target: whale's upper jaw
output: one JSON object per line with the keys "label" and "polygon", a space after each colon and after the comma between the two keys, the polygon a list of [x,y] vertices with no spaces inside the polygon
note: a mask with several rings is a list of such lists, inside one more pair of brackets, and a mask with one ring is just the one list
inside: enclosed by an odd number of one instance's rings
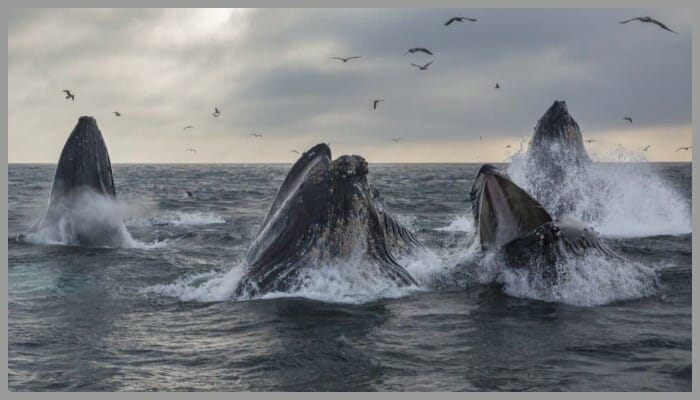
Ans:
{"label": "whale's upper jaw", "polygon": [[552,119],[556,119],[564,117],[568,114],[568,108],[566,102],[562,100],[556,100],[545,113],[543,117],[544,118]]}
{"label": "whale's upper jaw", "polygon": [[56,169],[53,182],[50,202],[69,195],[73,191],[77,189],[89,189],[103,195],[114,197],[116,194],[109,155],[101,132],[94,117],[90,116],[81,116],[68,138],[61,152]]}

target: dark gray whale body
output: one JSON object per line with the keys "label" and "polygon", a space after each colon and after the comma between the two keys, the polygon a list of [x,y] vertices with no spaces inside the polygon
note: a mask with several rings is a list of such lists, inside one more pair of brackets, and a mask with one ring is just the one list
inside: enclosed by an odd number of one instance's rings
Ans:
{"label": "dark gray whale body", "polygon": [[589,226],[575,217],[566,214],[554,219],[540,203],[512,181],[508,175],[489,164],[484,164],[479,171],[470,192],[474,222],[479,235],[481,247],[485,251],[500,251],[507,267],[540,269],[546,281],[552,283],[557,280],[556,262],[571,256],[579,256],[593,251],[607,257],[619,257],[603,243],[598,234]]}
{"label": "dark gray whale body", "polygon": [[527,184],[532,193],[549,208],[558,213],[571,212],[573,208],[573,203],[580,194],[576,185],[569,185],[571,181],[584,177],[591,164],[591,159],[585,149],[581,131],[578,124],[569,113],[566,101],[555,101],[539,120],[535,127],[525,159],[525,167]]}
{"label": "dark gray whale body", "polygon": [[111,165],[104,139],[93,117],[82,116],[65,143],[56,168],[47,210],[43,216],[32,228],[31,233],[43,233],[49,240],[68,244],[91,245],[111,245],[119,241],[122,228],[121,221],[114,224],[109,215],[95,217],[96,212],[88,207],[89,199],[100,198],[113,200],[116,195]]}
{"label": "dark gray whale body", "polygon": [[277,193],[256,237],[245,256],[247,271],[235,290],[235,296],[263,294],[274,291],[293,291],[302,284],[304,273],[334,261],[348,259],[360,254],[362,265],[369,268],[366,272],[377,272],[400,286],[417,284],[409,273],[396,261],[395,254],[421,245],[413,234],[387,213],[377,193],[367,181],[368,165],[364,158],[357,156],[344,156],[332,161],[330,148],[325,144],[319,144],[302,154],[291,169]]}

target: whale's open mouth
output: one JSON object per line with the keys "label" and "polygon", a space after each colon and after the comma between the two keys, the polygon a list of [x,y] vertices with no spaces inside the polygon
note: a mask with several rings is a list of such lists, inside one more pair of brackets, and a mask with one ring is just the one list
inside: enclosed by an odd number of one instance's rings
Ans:
{"label": "whale's open mouth", "polygon": [[362,156],[348,155],[332,160],[330,149],[324,144],[319,144],[302,154],[290,171],[278,192],[258,234],[251,245],[246,255],[247,272],[236,290],[236,295],[262,293],[273,291],[289,291],[300,284],[299,277],[306,271],[341,260],[362,259],[382,275],[400,286],[414,285],[415,281],[396,260],[393,251],[402,244],[407,246],[416,244],[417,240],[393,218],[386,211],[368,181],[368,163]]}
{"label": "whale's open mouth", "polygon": [[553,220],[540,203],[513,182],[505,173],[501,172],[491,165],[485,164],[479,171],[472,187],[471,191],[472,209],[482,248],[486,250],[499,247],[511,241],[529,234],[535,228]]}

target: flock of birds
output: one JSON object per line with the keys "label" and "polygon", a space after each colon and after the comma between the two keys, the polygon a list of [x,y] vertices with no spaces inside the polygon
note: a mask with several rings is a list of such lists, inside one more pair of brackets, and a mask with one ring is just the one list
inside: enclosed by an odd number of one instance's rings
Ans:
{"label": "flock of birds", "polygon": [[[625,24],[635,21],[642,23],[653,24],[664,30],[674,33],[676,33],[663,23],[651,17],[635,17],[618,23]],[[459,16],[455,16],[448,19],[443,25],[449,26],[457,22],[477,22],[477,18]],[[419,53],[423,53],[430,56],[434,56],[434,53],[425,47],[414,47],[407,50],[404,55]],[[356,55],[357,56],[344,57],[334,56],[329,59],[341,61],[343,63],[362,58],[362,56]],[[433,60],[422,65],[413,63],[409,63],[420,71],[426,71],[433,64]],[[65,99],[75,101],[75,95],[70,90],[66,89],[62,91],[66,95]],[[384,102],[384,99],[374,99],[372,102],[372,109],[377,110],[379,103]],[[211,115],[217,119],[222,113],[217,105]],[[687,151],[693,148],[691,146],[681,146],[675,152],[683,150]],[[263,135],[258,133],[251,133],[250,136],[256,138],[263,138]],[[632,124],[634,119],[626,115],[623,119]],[[183,130],[195,129],[194,125],[183,126]],[[395,143],[399,143],[402,138],[398,137],[390,139]],[[192,148],[188,148],[185,152],[197,153],[196,149]],[[112,111],[116,117],[121,117],[122,113],[118,111]],[[289,153],[301,154],[297,149],[291,149]],[[596,143],[597,140],[590,139],[584,141],[587,143]],[[500,85],[497,81],[493,89],[501,89]],[[648,145],[641,150],[645,152],[652,146]],[[508,149],[513,145],[506,145],[505,148]],[[188,197],[192,197],[191,192],[188,192]],[[482,136],[478,139],[482,141]]]}

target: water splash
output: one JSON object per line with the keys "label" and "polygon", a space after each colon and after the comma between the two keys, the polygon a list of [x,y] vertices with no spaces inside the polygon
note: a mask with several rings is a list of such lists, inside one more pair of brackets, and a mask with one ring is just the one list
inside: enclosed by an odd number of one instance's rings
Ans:
{"label": "water splash", "polygon": [[557,265],[558,274],[563,278],[554,284],[545,281],[540,273],[534,269],[526,268],[504,268],[498,254],[490,253],[485,256],[475,270],[473,275],[477,282],[484,284],[495,283],[503,284],[502,289],[506,294],[516,297],[535,299],[551,302],[558,302],[581,306],[595,306],[620,301],[648,297],[657,293],[659,284],[655,269],[634,261],[611,259],[591,253],[583,257],[570,258]]}
{"label": "water splash", "polygon": [[[547,210],[556,210],[561,208],[563,204],[568,204],[570,213],[592,225],[604,235],[616,237],[639,237],[670,234],[674,235],[688,233],[692,231],[690,205],[662,176],[653,164],[632,162],[596,163],[578,175],[576,179],[566,180],[561,188],[553,188],[548,196],[537,196],[537,191],[528,184],[527,174],[539,174],[541,170],[527,169],[523,153],[519,152],[512,156],[508,172],[514,181],[536,196]],[[644,159],[640,152],[630,151],[619,146],[612,149],[606,159],[613,157],[619,161],[639,161]]]}
{"label": "water splash", "polygon": [[71,199],[70,206],[60,209],[61,205],[51,210],[51,214],[35,225],[31,232],[21,236],[22,240],[33,244],[102,247],[149,249],[163,247],[166,241],[157,241],[153,243],[144,243],[133,238],[123,222],[129,208],[126,204],[86,189],[86,191],[77,192]]}

